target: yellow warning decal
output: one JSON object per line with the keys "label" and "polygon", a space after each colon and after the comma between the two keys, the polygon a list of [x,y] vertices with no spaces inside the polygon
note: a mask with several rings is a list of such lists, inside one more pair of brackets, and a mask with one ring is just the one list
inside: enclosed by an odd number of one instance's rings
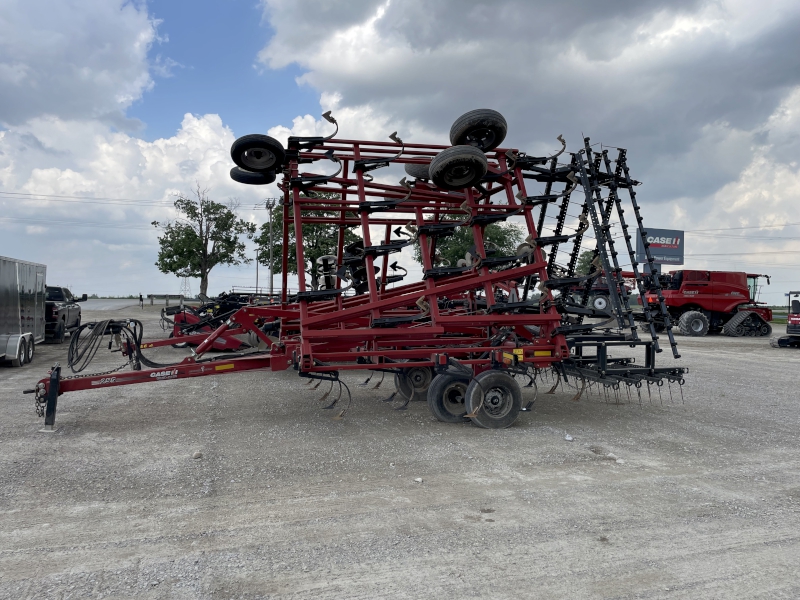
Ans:
{"label": "yellow warning decal", "polygon": [[521,348],[517,348],[513,349],[513,354],[517,355],[518,356],[524,356],[524,350]]}
{"label": "yellow warning decal", "polygon": [[537,350],[535,351],[534,352],[534,356],[550,356],[552,355],[552,351],[548,350]]}
{"label": "yellow warning decal", "polygon": [[142,344],[140,347],[140,349],[144,349],[148,348],[153,347],[154,344],[152,343],[148,344]]}
{"label": "yellow warning decal", "polygon": [[222,365],[218,365],[214,367],[216,371],[220,371],[234,369],[235,365],[233,364],[226,364]]}

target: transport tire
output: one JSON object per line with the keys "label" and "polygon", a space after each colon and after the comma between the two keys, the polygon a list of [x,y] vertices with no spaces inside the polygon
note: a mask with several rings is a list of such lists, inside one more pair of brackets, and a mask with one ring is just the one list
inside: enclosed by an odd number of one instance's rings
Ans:
{"label": "transport tire", "polygon": [[17,356],[11,360],[11,365],[14,367],[22,367],[26,363],[27,353],[27,344],[26,339],[22,338],[19,343],[17,351]]}
{"label": "transport tire", "polygon": [[246,171],[258,173],[274,172],[280,168],[285,159],[285,150],[279,141],[269,136],[261,134],[251,134],[238,138],[231,146],[231,158],[236,165]]}
{"label": "transport tire", "polygon": [[600,311],[604,311],[608,309],[609,304],[609,300],[607,296],[603,295],[596,295],[592,300],[591,304],[594,309]]}
{"label": "transport tire", "polygon": [[442,151],[433,158],[430,164],[430,177],[434,184],[441,189],[450,190],[459,190],[472,187],[481,181],[488,169],[488,162],[482,151],[472,146],[466,145],[457,145]]}
{"label": "transport tire", "polygon": [[425,401],[427,398],[427,391],[431,383],[433,376],[432,368],[424,367],[414,367],[416,368],[403,369],[403,377],[396,373],[394,379],[396,389],[405,398],[412,394],[411,399],[415,401]]}
{"label": "transport tire", "polygon": [[688,311],[682,314],[678,322],[678,327],[681,334],[686,336],[699,337],[707,336],[709,329],[709,321],[703,313],[698,311]]}
{"label": "transport tire", "polygon": [[239,167],[233,167],[230,171],[230,178],[237,182],[250,185],[266,185],[274,182],[276,178],[276,175],[274,171],[264,172],[254,172],[248,171]]}
{"label": "transport tire", "polygon": [[450,131],[450,140],[452,145],[471,145],[485,152],[497,147],[502,143],[506,136],[508,128],[505,118],[498,112],[491,109],[477,109],[466,113],[459,117],[453,124]]}
{"label": "transport tire", "polygon": [[466,416],[467,412],[465,401],[466,392],[470,379],[467,375],[447,372],[434,377],[427,392],[427,400],[429,408],[437,420],[447,423],[462,423],[467,422]]}
{"label": "transport tire", "polygon": [[495,429],[507,428],[515,422],[520,412],[522,404],[522,393],[519,385],[511,375],[499,370],[490,370],[479,374],[470,383],[466,392],[466,406],[469,417],[475,425],[482,428]]}
{"label": "transport tire", "polygon": [[[182,348],[186,348],[188,346],[188,342],[183,342],[185,343],[172,344],[171,346],[174,348],[178,348],[178,349]],[[169,333],[169,338],[173,338],[174,336],[174,331]]]}
{"label": "transport tire", "polygon": [[27,346],[26,363],[31,363],[33,359],[35,352],[35,344],[33,340],[32,339],[28,342]]}
{"label": "transport tire", "polygon": [[430,172],[429,170],[430,164],[424,164],[406,163],[404,167],[406,174],[417,179],[430,180]]}

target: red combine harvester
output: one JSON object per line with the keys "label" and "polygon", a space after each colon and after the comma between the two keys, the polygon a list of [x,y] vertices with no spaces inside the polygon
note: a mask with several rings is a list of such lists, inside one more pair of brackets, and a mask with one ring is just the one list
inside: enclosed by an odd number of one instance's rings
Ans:
{"label": "red combine harvester", "polygon": [[[509,427],[526,407],[516,376],[526,376],[531,387],[546,369],[562,380],[616,389],[684,382],[685,366],[656,367],[659,346],[654,312],[662,316],[674,359],[679,357],[666,306],[644,307],[648,334],[640,340],[610,230],[612,221],[623,230],[637,286],[645,293],[619,194],[623,191],[639,229],[643,223],[623,149],[617,149],[613,162],[607,149],[596,153],[587,137],[581,150],[565,154],[566,142],[554,156],[535,157],[500,145],[506,134],[506,120],[496,111],[481,109],[462,115],[451,128],[451,146],[405,143],[393,133],[390,142],[337,139],[338,125],[328,112],[324,116],[337,130],[329,137],[290,137],[287,148],[266,135],[247,135],[233,143],[231,178],[244,184],[268,184],[281,175],[283,214],[282,296],[278,305],[245,305],[231,314],[211,333],[202,332],[144,344],[140,323],[115,321],[96,323],[69,354],[73,373],[84,368],[103,335],[117,335],[132,370],[62,377],[59,364],[32,391],[47,428],[54,425],[57,396],[66,392],[253,370],[295,370],[300,377],[328,384],[329,409],[350,393],[341,373],[366,370],[394,375],[396,391],[391,398],[405,406],[414,396],[425,397],[435,418],[445,422],[471,422],[485,428]],[[318,259],[319,278],[313,287],[300,275],[298,294],[288,296],[288,261],[292,249],[298,265],[304,263],[303,226],[316,223],[336,224],[339,234],[336,254]],[[526,239],[511,256],[498,256],[484,245],[485,226],[513,218],[525,228]],[[438,242],[462,227],[470,230],[475,246],[458,265],[443,264],[436,250]],[[155,364],[141,351],[163,344],[197,343],[190,356],[175,364]],[[424,268],[423,280],[405,283],[393,256],[414,245],[419,247]],[[591,228],[596,242],[594,267],[589,276],[574,275],[584,233]],[[253,338],[248,350],[234,354],[207,355],[217,339],[235,334]],[[609,283],[609,310],[599,311],[588,304],[591,289],[602,273]],[[378,168],[391,171],[398,164],[408,173],[397,185],[378,181],[372,176]],[[571,210],[581,213],[573,229],[565,224]],[[348,228],[361,239],[345,245]],[[556,221],[543,236],[545,218]],[[572,291],[576,285],[584,289],[577,299]],[[566,256],[565,264],[556,263],[558,253]],[[544,189],[531,193],[529,182]],[[297,240],[290,249],[290,228]]]}
{"label": "red combine harvester", "polygon": [[[704,336],[709,333],[722,333],[730,337],[753,336],[771,336],[772,329],[768,322],[772,320],[772,311],[762,303],[756,301],[759,287],[758,280],[764,276],[769,284],[769,276],[736,272],[701,271],[697,270],[677,270],[658,277],[662,294],[672,321],[677,323],[681,334],[689,336]],[[657,292],[653,291],[645,294],[645,300],[651,307],[656,307],[659,301]],[[663,320],[657,319],[660,329],[665,326]]]}
{"label": "red combine harvester", "polygon": [[789,291],[786,336],[775,337],[771,338],[770,343],[772,347],[781,347],[779,348],[791,347],[800,348],[800,291]]}

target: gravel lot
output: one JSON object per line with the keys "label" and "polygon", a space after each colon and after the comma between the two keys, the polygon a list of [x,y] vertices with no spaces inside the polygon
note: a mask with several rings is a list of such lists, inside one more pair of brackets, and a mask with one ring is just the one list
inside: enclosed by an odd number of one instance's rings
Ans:
{"label": "gravel lot", "polygon": [[[56,434],[41,434],[31,395],[24,395],[57,359],[65,365],[67,345],[40,345],[33,363],[21,369],[0,367],[0,598],[521,598],[799,598],[800,485],[798,372],[800,351],[770,348],[766,339],[714,337],[679,340],[684,364],[691,368],[682,402],[679,391],[612,404],[594,394],[572,403],[570,390],[539,397],[534,409],[508,430],[494,431],[435,422],[424,403],[414,402],[402,413],[379,401],[394,389],[388,379],[380,390],[354,387],[351,411],[339,422],[315,400],[323,390],[308,390],[294,372],[227,375],[67,394],[60,398]],[[160,338],[156,308],[85,312],[83,321],[144,315],[147,333]],[[120,364],[120,355],[101,351],[98,371]],[[155,359],[181,355],[181,351],[165,349]]]}

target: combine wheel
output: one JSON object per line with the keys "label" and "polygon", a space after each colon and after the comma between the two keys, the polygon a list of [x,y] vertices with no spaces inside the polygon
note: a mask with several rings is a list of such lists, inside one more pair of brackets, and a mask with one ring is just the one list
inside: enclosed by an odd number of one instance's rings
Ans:
{"label": "combine wheel", "polygon": [[706,316],[701,311],[688,311],[682,314],[678,322],[678,326],[681,334],[686,336],[701,337],[707,335],[709,328],[709,322]]}
{"label": "combine wheel", "polygon": [[430,179],[429,164],[406,163],[404,167],[406,174],[417,179],[422,179],[426,180]]}
{"label": "combine wheel", "polygon": [[252,134],[238,138],[231,147],[231,157],[237,166],[246,171],[260,173],[275,172],[283,163],[285,156],[285,150],[279,141],[269,136],[260,134]]}
{"label": "combine wheel", "polygon": [[471,187],[479,183],[488,170],[488,162],[483,152],[478,148],[468,145],[457,145],[442,151],[432,159],[429,169],[431,179],[437,187],[447,190],[459,190]]}
{"label": "combine wheel", "polygon": [[427,391],[427,401],[432,414],[440,421],[448,423],[463,423],[467,412],[465,404],[465,397],[469,382],[468,376],[451,373],[436,375]]}
{"label": "combine wheel", "polygon": [[457,119],[452,126],[450,132],[450,140],[452,145],[471,145],[485,152],[500,146],[507,133],[507,122],[499,112],[489,109],[478,109],[466,113]]}
{"label": "combine wheel", "polygon": [[506,428],[513,424],[519,414],[522,404],[522,395],[519,385],[510,374],[497,370],[490,370],[477,375],[470,383],[466,391],[466,406],[469,417],[477,427],[496,429]]}

